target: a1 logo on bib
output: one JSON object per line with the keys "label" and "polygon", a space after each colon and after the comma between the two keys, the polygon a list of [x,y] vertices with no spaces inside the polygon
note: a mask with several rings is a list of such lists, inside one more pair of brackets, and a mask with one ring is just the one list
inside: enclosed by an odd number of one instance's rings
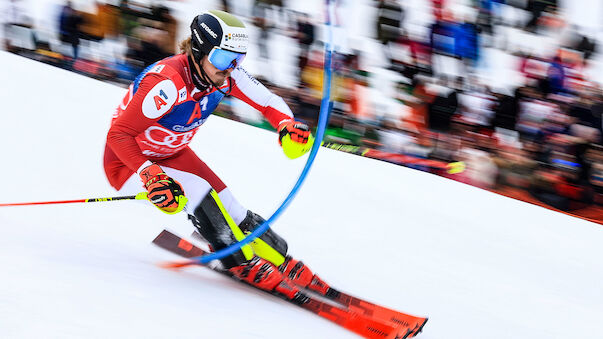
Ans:
{"label": "a1 logo on bib", "polygon": [[148,92],[143,101],[142,106],[142,113],[148,118],[155,119],[167,112],[171,108],[178,98],[178,91],[172,80],[163,80],[157,84]]}

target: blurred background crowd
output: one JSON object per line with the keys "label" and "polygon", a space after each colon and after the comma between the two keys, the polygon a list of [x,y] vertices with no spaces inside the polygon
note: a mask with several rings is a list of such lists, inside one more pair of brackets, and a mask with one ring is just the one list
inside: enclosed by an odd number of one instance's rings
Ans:
{"label": "blurred background crowd", "polygon": [[[335,43],[333,94],[334,103],[325,138],[330,144],[362,146],[361,154],[440,175],[515,198],[571,213],[603,223],[603,99],[600,45],[603,19],[598,27],[581,25],[579,16],[568,17],[567,1],[540,0],[366,0],[362,1],[337,1],[334,39]],[[192,17],[206,9],[222,9],[243,17],[251,31],[252,48],[243,66],[289,103],[297,118],[315,127],[318,121],[322,85],[325,32],[322,1],[249,0],[242,1],[104,1],[0,0],[1,43],[3,50],[126,87],[142,69],[158,60],[176,53],[179,40],[186,37]],[[237,101],[226,99],[217,114],[264,128],[270,128],[257,112]],[[457,161],[465,161],[466,171],[452,175],[432,164],[444,164]],[[603,1],[579,1],[595,13],[595,18],[603,18]]]}

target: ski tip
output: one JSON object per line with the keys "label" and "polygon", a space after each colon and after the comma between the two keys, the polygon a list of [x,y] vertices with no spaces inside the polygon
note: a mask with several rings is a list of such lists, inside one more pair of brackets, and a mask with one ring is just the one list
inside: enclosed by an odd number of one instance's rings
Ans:
{"label": "ski tip", "polygon": [[185,262],[180,261],[182,262],[162,262],[157,265],[161,267],[167,269],[177,270],[188,266],[192,264],[191,263],[187,261]]}
{"label": "ski tip", "polygon": [[413,337],[417,335],[421,332],[422,332],[423,328],[428,320],[428,318],[424,318],[424,320],[420,323],[419,323],[415,326],[415,330],[412,331],[412,333],[411,337]]}
{"label": "ski tip", "polygon": [[412,337],[414,332],[413,331],[412,329],[408,329],[404,336],[401,337],[401,339],[404,339]]}

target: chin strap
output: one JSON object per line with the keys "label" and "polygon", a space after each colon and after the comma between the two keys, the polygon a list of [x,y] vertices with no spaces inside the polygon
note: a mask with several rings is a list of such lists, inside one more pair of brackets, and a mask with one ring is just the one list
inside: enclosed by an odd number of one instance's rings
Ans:
{"label": "chin strap", "polygon": [[203,92],[212,87],[224,95],[229,96],[232,89],[232,82],[230,79],[228,80],[229,86],[227,92],[223,92],[209,77],[205,72],[202,67],[199,67],[201,74],[198,73],[193,60],[189,54],[188,56],[188,60],[191,71],[191,77],[194,84],[199,90]]}
{"label": "chin strap", "polygon": [[191,78],[196,88],[202,92],[207,90],[211,85],[198,73],[191,55],[187,56],[189,64],[189,67],[191,71]]}

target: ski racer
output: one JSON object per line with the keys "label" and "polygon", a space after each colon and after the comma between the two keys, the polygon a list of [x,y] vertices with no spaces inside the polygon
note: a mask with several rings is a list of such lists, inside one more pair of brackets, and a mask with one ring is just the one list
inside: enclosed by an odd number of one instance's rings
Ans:
{"label": "ski racer", "polygon": [[[114,115],[107,137],[104,158],[104,169],[110,184],[122,192],[140,187],[140,179],[148,194],[148,199],[162,211],[171,214],[185,210],[196,229],[215,251],[221,249],[241,239],[263,223],[264,219],[240,205],[223,181],[187,146],[199,128],[208,118],[225,96],[230,95],[243,101],[260,111],[278,132],[279,142],[288,157],[295,158],[305,154],[311,147],[313,138],[307,125],[297,122],[284,100],[271,92],[244,70],[241,66],[247,52],[248,34],[244,24],[236,17],[223,11],[211,10],[195,17],[191,24],[191,36],[180,44],[181,53],[156,62],[145,69],[130,86]],[[233,254],[220,260],[222,268],[238,278],[264,290],[281,293],[293,298],[299,286],[305,287],[313,283],[320,283],[305,265],[287,255],[287,242],[270,228],[265,234]]]}

